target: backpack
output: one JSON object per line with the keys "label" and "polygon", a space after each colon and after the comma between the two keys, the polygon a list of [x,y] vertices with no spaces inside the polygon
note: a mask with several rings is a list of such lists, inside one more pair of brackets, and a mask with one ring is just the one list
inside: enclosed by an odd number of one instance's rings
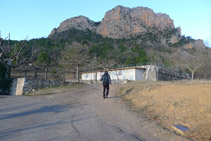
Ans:
{"label": "backpack", "polygon": [[103,75],[103,76],[102,80],[104,84],[108,84],[109,83],[108,76],[107,75]]}

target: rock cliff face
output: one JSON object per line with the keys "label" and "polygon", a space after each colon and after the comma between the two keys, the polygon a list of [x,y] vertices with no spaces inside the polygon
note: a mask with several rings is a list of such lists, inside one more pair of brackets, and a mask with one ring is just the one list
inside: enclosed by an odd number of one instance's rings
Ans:
{"label": "rock cliff face", "polygon": [[[160,13],[154,13],[151,9],[143,7],[129,8],[121,6],[118,6],[113,9],[107,12],[106,13],[104,18],[99,22],[95,22],[84,16],[80,16],[68,19],[61,23],[59,27],[53,29],[49,36],[50,38],[55,34],[74,28],[78,30],[82,30],[84,31],[89,30],[96,33],[101,35],[104,37],[112,38],[114,39],[131,38],[138,35],[142,36],[143,35],[149,33],[157,36],[161,44],[175,44],[181,41],[181,31],[180,27],[176,28],[175,29],[174,22],[168,15]],[[197,41],[185,44],[183,47],[188,48],[196,48],[194,47],[200,48],[200,47],[204,48],[204,44],[203,41]]]}
{"label": "rock cliff face", "polygon": [[155,28],[159,30],[163,30],[167,28],[169,28],[173,29],[174,25],[173,20],[170,19],[168,15],[159,13],[155,14],[151,9],[142,7],[132,8],[134,9],[127,8],[120,6],[117,7],[107,12],[99,27],[97,29],[97,33],[107,37],[119,39],[120,38],[130,38],[131,36],[138,35],[142,33],[146,32]]}
{"label": "rock cliff face", "polygon": [[206,48],[204,43],[203,40],[195,40],[189,43],[184,45],[184,48],[190,49],[194,48],[198,49],[202,48]]}
{"label": "rock cliff face", "polygon": [[118,6],[113,9],[107,12],[106,12],[105,16],[101,22],[97,23],[83,16],[80,16],[68,19],[61,23],[59,27],[56,29],[54,28],[50,34],[49,37],[56,33],[57,33],[74,28],[80,30],[84,30],[88,29],[102,35],[102,36],[116,39],[125,38],[130,38],[133,36],[141,34],[139,33],[144,33],[150,31],[148,30],[154,31],[155,29],[159,30],[163,30],[167,28],[174,29],[174,23],[173,21],[168,15],[159,13],[158,14],[154,13],[151,9],[143,7],[132,8],[132,9],[126,7],[120,6]]}
{"label": "rock cliff face", "polygon": [[71,18],[64,21],[63,21],[57,29],[55,27],[52,31],[49,36],[49,37],[55,34],[56,33],[57,33],[68,30],[72,28],[74,28],[80,30],[85,30],[89,29],[91,31],[96,31],[96,27],[97,23],[94,22],[88,18],[83,16],[79,16],[77,17]]}

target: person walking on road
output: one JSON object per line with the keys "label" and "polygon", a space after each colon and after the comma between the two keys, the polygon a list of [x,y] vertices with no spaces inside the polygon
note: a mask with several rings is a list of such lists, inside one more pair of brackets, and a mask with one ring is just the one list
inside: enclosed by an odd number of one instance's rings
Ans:
{"label": "person walking on road", "polygon": [[104,99],[108,97],[109,93],[109,84],[111,84],[110,74],[109,76],[108,71],[104,71],[106,72],[102,75],[101,79],[103,86],[103,97]]}

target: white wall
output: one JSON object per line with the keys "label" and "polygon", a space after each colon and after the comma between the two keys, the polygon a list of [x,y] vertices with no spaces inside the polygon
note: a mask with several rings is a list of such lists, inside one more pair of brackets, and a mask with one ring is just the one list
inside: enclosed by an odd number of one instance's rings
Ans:
{"label": "white wall", "polygon": [[109,73],[112,80],[135,80],[135,69],[125,69],[127,70],[122,70],[110,71]]}
{"label": "white wall", "polygon": [[100,80],[102,76],[104,73],[105,72],[98,72],[97,75],[97,80]]}
{"label": "white wall", "polygon": [[86,73],[82,74],[82,80],[95,80],[96,74],[97,73]]}
{"label": "white wall", "polygon": [[[144,70],[136,69],[128,69],[124,70],[121,70],[109,71],[109,74],[111,78],[111,80],[142,80],[143,76]],[[96,73],[85,73],[83,74],[82,75],[82,80],[96,80]],[[97,72],[97,80],[100,80],[101,76],[105,73],[103,72]]]}
{"label": "white wall", "polygon": [[135,72],[135,80],[143,80],[143,75],[145,71],[145,70],[136,69]]}

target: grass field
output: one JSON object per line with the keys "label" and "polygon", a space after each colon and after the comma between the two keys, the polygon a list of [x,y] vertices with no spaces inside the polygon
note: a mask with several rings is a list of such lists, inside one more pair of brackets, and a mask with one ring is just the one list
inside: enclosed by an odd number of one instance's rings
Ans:
{"label": "grass field", "polygon": [[173,132],[177,132],[171,127],[178,124],[185,126],[190,129],[182,134],[189,138],[196,140],[204,140],[211,141],[211,83],[207,81],[195,81],[191,82],[187,81],[179,81],[177,82],[133,82],[121,85],[121,92],[120,94],[123,100],[134,110],[145,115],[145,116],[151,120],[155,120],[158,124],[167,129]]}
{"label": "grass field", "polygon": [[46,88],[39,90],[36,91],[28,94],[23,94],[26,96],[36,96],[43,95],[56,94],[61,93],[75,89],[80,88],[81,88],[86,84],[69,84],[67,85],[57,87],[47,88]]}

